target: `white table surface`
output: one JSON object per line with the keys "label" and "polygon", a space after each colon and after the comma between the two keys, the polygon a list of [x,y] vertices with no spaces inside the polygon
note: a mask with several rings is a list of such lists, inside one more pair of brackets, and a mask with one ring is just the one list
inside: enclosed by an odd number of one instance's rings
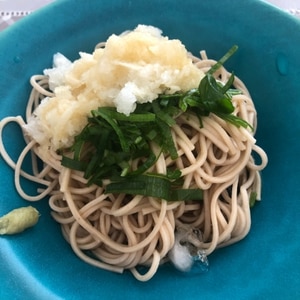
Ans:
{"label": "white table surface", "polygon": [[[0,0],[0,31],[4,29],[20,19],[25,17],[33,11],[42,7],[56,0]],[[300,17],[300,0],[265,0],[263,1],[268,2],[288,12],[294,14],[296,17]]]}

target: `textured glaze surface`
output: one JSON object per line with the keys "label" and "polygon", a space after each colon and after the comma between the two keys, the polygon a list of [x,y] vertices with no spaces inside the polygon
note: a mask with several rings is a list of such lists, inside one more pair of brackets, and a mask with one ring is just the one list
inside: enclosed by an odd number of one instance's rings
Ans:
{"label": "textured glaze surface", "polygon": [[[88,1],[74,0],[60,0],[18,22],[0,34],[0,117],[23,114],[30,87],[28,81],[31,75],[40,72],[51,65],[52,55],[58,51],[73,59],[78,58],[78,51],[91,51],[97,42],[105,39],[111,34],[134,28],[139,23],[150,24],[161,28],[165,35],[182,40],[189,50],[196,54],[200,49],[206,49],[209,56],[217,59],[234,44],[239,44],[239,52],[225,65],[229,70],[233,70],[246,84],[251,92],[259,114],[258,144],[264,148],[269,156],[269,165],[263,172],[263,199],[252,211],[253,222],[251,231],[247,238],[237,244],[217,251],[209,257],[210,267],[208,272],[199,276],[185,277],[170,266],[163,266],[150,282],[139,283],[128,273],[119,275],[100,270],[83,263],[74,255],[69,246],[62,238],[59,227],[50,217],[47,200],[32,204],[41,211],[41,217],[37,226],[21,234],[0,239],[0,276],[1,280],[0,299],[96,299],[194,299],[270,299],[274,298],[293,299],[300,297],[299,286],[300,267],[299,252],[300,230],[299,226],[300,164],[299,158],[300,148],[300,91],[299,87],[300,69],[300,21],[268,5],[254,0],[236,1],[229,0],[185,1],[162,1],[92,0]],[[27,204],[16,193],[13,184],[13,173],[1,159],[0,214]],[[7,145],[15,158],[23,145],[19,129],[11,125],[5,132]],[[34,193],[36,187],[26,181],[24,185],[27,191]]]}

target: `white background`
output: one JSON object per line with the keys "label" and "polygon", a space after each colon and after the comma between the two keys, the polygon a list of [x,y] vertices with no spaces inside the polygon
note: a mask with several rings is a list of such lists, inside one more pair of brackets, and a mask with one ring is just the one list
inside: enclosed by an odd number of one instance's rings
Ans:
{"label": "white background", "polygon": [[32,11],[45,5],[50,3],[54,1],[55,0],[0,0],[0,11]]}
{"label": "white background", "polygon": [[[42,6],[54,1],[55,0],[0,0],[0,11],[31,11],[36,9]],[[269,2],[281,8],[286,9],[300,9],[300,1],[298,0],[266,0],[264,1]]]}

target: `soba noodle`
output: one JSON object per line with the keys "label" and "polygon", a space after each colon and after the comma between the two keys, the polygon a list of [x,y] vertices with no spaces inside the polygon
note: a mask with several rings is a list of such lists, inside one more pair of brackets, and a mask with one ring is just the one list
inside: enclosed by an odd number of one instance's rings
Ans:
{"label": "soba noodle", "polygon": [[[27,201],[38,201],[48,196],[53,218],[61,225],[63,235],[78,257],[89,264],[107,270],[121,273],[128,268],[138,280],[145,281],[150,279],[156,272],[160,264],[168,260],[168,255],[175,243],[176,233],[183,230],[189,243],[209,256],[215,249],[235,243],[245,237],[249,231],[251,223],[249,197],[254,191],[260,201],[261,181],[259,171],[266,167],[267,157],[263,150],[257,145],[252,131],[226,122],[213,114],[202,118],[204,127],[200,127],[199,120],[196,116],[182,114],[177,120],[177,124],[172,129],[172,136],[178,152],[178,158],[174,161],[168,156],[160,155],[150,172],[165,173],[167,167],[174,166],[182,172],[184,188],[197,187],[203,190],[203,201],[171,202],[141,195],[109,194],[104,193],[105,186],[88,185],[81,172],[66,168],[61,165],[61,156],[54,151],[44,151],[37,143],[24,133],[24,137],[27,145],[15,164],[3,146],[2,129],[10,122],[15,122],[22,126],[27,123],[35,109],[44,97],[50,97],[54,95],[48,88],[48,76],[34,75],[30,81],[33,88],[27,105],[25,122],[21,117],[11,117],[1,120],[1,153],[4,159],[15,171],[15,183],[18,193]],[[232,102],[235,107],[235,114],[256,128],[257,122],[256,110],[247,89],[239,79],[235,77],[234,86],[243,93],[232,96]],[[23,190],[19,178],[24,177],[31,181],[46,186],[35,196],[27,195]],[[205,72],[217,62],[206,57],[206,53],[202,51],[201,58],[192,57],[194,64]],[[33,174],[29,174],[21,169],[25,157],[29,152],[32,156]],[[226,83],[230,75],[222,66],[213,76]],[[149,267],[145,274],[140,274],[137,268],[141,264]],[[195,238],[191,233],[197,229],[201,233],[201,239]],[[40,158],[45,166],[40,172],[37,162]],[[260,157],[260,163],[254,162],[253,151]],[[159,152],[156,146],[152,145],[154,153]]]}

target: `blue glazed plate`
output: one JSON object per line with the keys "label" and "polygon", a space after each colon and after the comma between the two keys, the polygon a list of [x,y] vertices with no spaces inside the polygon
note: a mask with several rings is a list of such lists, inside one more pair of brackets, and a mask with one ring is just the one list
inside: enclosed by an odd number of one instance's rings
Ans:
{"label": "blue glazed plate", "polygon": [[[33,204],[42,214],[37,226],[18,235],[0,238],[0,299],[162,299],[293,299],[300,298],[300,230],[299,226],[300,198],[300,83],[300,21],[263,2],[253,0],[235,1],[231,0],[173,1],[160,0],[142,1],[116,0],[60,0],[20,21],[0,34],[0,118],[10,115],[23,115],[30,88],[28,81],[31,75],[40,72],[51,65],[52,55],[59,51],[71,59],[78,58],[78,51],[91,51],[96,43],[105,39],[111,34],[134,28],[139,23],[153,25],[161,28],[165,35],[182,40],[189,50],[196,54],[200,49],[206,49],[209,56],[217,59],[234,44],[239,44],[239,52],[226,64],[227,68],[235,71],[247,85],[253,96],[259,115],[258,144],[265,149],[269,157],[269,165],[263,172],[263,200],[251,210],[253,223],[250,234],[238,244],[219,250],[209,257],[210,267],[208,274],[186,277],[169,266],[163,266],[151,281],[144,283],[138,282],[128,273],[120,275],[97,269],[80,261],[73,253],[61,235],[59,226],[50,217],[47,200]],[[17,194],[13,185],[13,173],[1,158],[0,215],[16,207],[27,205]],[[6,143],[15,158],[23,145],[18,128],[10,125],[5,134],[7,138]],[[25,182],[25,190],[34,193],[35,187]]]}

